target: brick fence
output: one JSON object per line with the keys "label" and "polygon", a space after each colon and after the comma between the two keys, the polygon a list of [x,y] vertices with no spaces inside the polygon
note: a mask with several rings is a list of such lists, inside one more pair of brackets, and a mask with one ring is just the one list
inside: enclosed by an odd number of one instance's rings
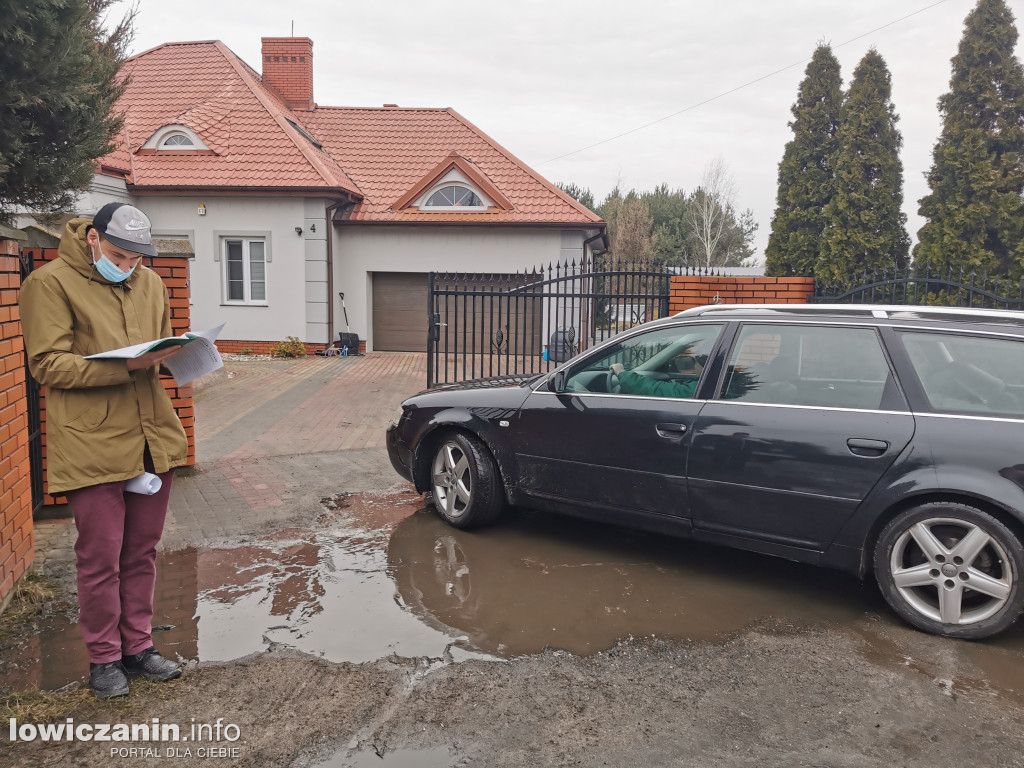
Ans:
{"label": "brick fence", "polygon": [[27,416],[25,374],[22,334],[17,298],[20,287],[19,243],[12,239],[0,239],[0,611],[7,605],[15,584],[29,568],[34,556]]}
{"label": "brick fence", "polygon": [[669,314],[674,314],[693,307],[716,303],[728,304],[761,303],[806,303],[815,293],[814,277],[722,277],[686,275],[671,277]]}

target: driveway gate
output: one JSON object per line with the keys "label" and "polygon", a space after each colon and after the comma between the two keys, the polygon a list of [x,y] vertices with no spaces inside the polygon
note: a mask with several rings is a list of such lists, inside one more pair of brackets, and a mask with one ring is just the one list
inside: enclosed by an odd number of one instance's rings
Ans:
{"label": "driveway gate", "polygon": [[[25,373],[29,439],[30,478],[33,516],[41,509],[44,500],[43,485],[43,458],[40,395],[40,385],[33,378],[28,369],[26,354]],[[22,283],[32,270],[34,261],[33,251],[23,249],[20,254],[20,270]]]}
{"label": "driveway gate", "polygon": [[670,274],[660,263],[639,261],[617,262],[598,257],[518,273],[499,275],[430,273],[428,289],[429,315],[427,385],[486,377],[525,377],[549,370],[588,347],[634,325],[669,315]]}

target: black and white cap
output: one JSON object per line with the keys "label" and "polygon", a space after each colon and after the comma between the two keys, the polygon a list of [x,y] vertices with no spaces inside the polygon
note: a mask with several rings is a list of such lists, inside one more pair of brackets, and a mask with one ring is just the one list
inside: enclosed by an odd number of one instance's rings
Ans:
{"label": "black and white cap", "polygon": [[149,218],[139,209],[126,203],[116,202],[104,205],[94,216],[93,226],[103,237],[114,245],[126,250],[148,256],[156,256],[157,252],[151,241],[151,224]]}

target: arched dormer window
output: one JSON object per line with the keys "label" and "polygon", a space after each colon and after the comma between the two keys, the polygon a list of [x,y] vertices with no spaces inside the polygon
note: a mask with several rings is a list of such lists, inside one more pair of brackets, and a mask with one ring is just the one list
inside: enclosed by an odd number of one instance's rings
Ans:
{"label": "arched dormer window", "polygon": [[183,125],[175,124],[173,125],[165,125],[153,133],[147,142],[143,145],[142,149],[157,151],[210,151],[208,147],[193,130]]}
{"label": "arched dormer window", "polygon": [[452,184],[441,187],[431,194],[424,204],[423,208],[436,208],[465,207],[480,208],[485,207],[484,203],[474,191],[466,187]]}
{"label": "arched dormer window", "polygon": [[195,144],[190,137],[182,133],[174,133],[170,135],[163,141],[161,146],[164,148],[183,147],[194,148]]}

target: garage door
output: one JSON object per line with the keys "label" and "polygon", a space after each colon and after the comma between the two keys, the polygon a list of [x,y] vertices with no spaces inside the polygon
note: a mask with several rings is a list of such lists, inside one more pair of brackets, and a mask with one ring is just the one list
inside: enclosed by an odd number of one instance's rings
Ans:
{"label": "garage door", "polygon": [[428,273],[373,273],[373,349],[380,351],[426,351],[428,321],[427,306]]}

